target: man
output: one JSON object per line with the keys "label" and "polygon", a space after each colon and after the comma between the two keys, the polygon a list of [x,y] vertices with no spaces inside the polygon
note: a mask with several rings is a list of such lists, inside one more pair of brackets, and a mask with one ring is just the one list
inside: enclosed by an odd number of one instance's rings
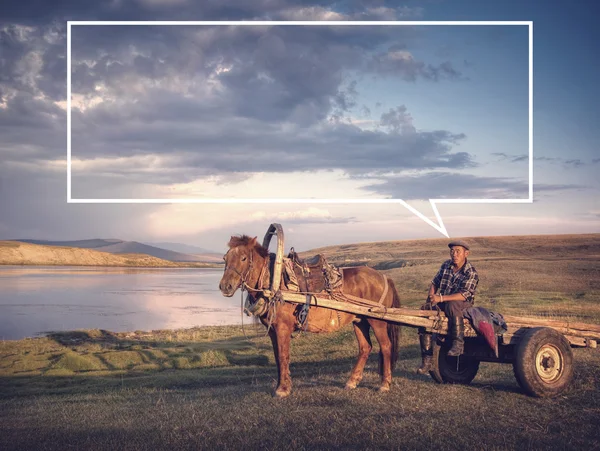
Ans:
{"label": "man", "polygon": [[[473,306],[475,293],[479,279],[477,272],[467,259],[470,252],[470,247],[468,243],[462,240],[455,240],[448,244],[451,259],[444,262],[433,280],[429,289],[428,299],[421,309],[429,309],[437,305],[446,315],[448,319],[448,329],[449,335],[452,339],[452,346],[448,353],[449,356],[460,356],[464,350],[464,328],[463,311]],[[417,369],[417,374],[427,374],[431,368],[432,362],[432,335],[426,332],[424,328],[419,328],[419,335],[422,358],[422,365]]]}

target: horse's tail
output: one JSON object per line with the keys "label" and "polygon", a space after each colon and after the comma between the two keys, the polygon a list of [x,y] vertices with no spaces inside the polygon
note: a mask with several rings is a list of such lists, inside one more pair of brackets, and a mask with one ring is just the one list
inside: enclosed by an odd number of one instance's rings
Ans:
{"label": "horse's tail", "polygon": [[[391,365],[392,371],[394,370],[396,363],[398,359],[400,334],[401,330],[399,325],[395,323],[388,322],[387,329],[388,336],[391,342],[392,349],[391,350]],[[393,280],[388,277],[386,277],[389,289],[392,293],[392,303],[391,307],[395,308],[399,308],[401,305],[399,297]],[[382,368],[382,365],[379,366]]]}

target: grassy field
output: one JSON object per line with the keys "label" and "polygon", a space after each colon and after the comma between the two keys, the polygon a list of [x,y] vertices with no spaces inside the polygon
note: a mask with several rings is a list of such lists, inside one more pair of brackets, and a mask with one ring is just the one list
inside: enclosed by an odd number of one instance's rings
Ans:
{"label": "grassy field", "polygon": [[[476,267],[480,277],[476,300],[476,304],[505,314],[579,318],[583,321],[600,322],[600,234],[584,234],[580,235],[563,235],[466,238],[471,244],[470,262]],[[365,264],[380,269],[393,279],[396,284],[404,306],[421,306],[432,279],[443,261],[449,258],[446,239],[432,239],[335,246],[317,249],[305,254],[324,253],[329,261],[339,266]]]}
{"label": "grassy field", "polygon": [[[438,385],[429,378],[414,374],[420,360],[415,329],[403,328],[400,356],[390,394],[378,393],[376,348],[368,363],[364,381],[355,391],[344,391],[344,384],[354,363],[356,344],[351,327],[329,335],[300,334],[292,342],[292,373],[295,391],[284,400],[272,398],[276,375],[272,350],[263,328],[250,325],[243,330],[237,326],[168,331],[117,333],[96,330],[62,333],[42,338],[0,342],[0,449],[376,449],[600,449],[600,350],[574,349],[575,377],[569,389],[556,399],[534,399],[523,394],[514,379],[510,365],[484,364],[470,386]],[[472,260],[482,278],[477,302],[502,312],[554,317],[576,317],[592,323],[600,323],[600,235],[554,237],[474,238]],[[325,253],[337,264],[365,263],[383,268],[395,280],[405,305],[419,305],[435,270],[446,256],[445,239],[381,244],[375,243],[325,249]]]}

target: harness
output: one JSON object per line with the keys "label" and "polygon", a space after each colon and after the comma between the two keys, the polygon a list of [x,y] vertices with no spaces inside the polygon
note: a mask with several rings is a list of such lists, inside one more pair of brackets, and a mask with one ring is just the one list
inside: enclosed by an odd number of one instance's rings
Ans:
{"label": "harness", "polygon": [[[383,304],[389,292],[389,287],[386,275],[380,274],[383,284],[383,290],[378,301],[371,301],[343,292],[343,268],[339,269],[328,263],[323,256],[316,256],[315,260],[322,264],[322,268],[298,259],[296,254],[292,251],[289,257],[283,259],[283,270],[282,277],[287,289],[306,296],[306,303],[300,305],[294,314],[296,318],[296,327],[302,331],[308,327],[308,319],[311,300],[314,296],[326,296],[332,299],[357,305],[373,307],[374,306],[386,308]],[[241,287],[242,297],[242,312],[249,316],[260,317],[266,315],[267,333],[276,317],[278,307],[285,302],[281,289],[274,293],[269,288],[273,286],[271,279],[273,273],[270,269],[274,262],[275,255],[270,253],[270,258],[265,260],[256,283],[256,288],[248,285],[248,278],[253,271],[253,266],[255,261],[252,257],[247,270],[243,275],[238,271],[231,267],[241,278],[237,288]],[[336,310],[338,324],[341,324],[340,312]],[[315,281],[320,272],[321,281]],[[245,302],[243,291],[247,291]]]}
{"label": "harness", "polygon": [[[286,289],[306,296],[306,303],[302,304],[294,313],[296,320],[296,326],[301,330],[305,330],[308,325],[308,316],[312,298],[319,296],[326,296],[332,299],[358,305],[387,309],[383,304],[388,294],[389,289],[387,277],[380,273],[383,284],[383,291],[378,301],[372,301],[344,293],[342,289],[344,268],[338,268],[328,263],[323,255],[318,255],[308,260],[301,260],[292,248],[287,258],[283,257],[284,246],[283,241],[283,231],[280,224],[271,224],[263,242],[263,247],[268,249],[272,236],[277,236],[277,254],[271,253],[262,266],[255,287],[249,285],[248,280],[254,269],[255,260],[254,255],[255,249],[251,249],[249,265],[244,274],[233,267],[225,266],[225,271],[232,269],[240,278],[235,290],[241,287],[241,311],[249,316],[261,317],[265,319],[268,333],[277,314],[277,308],[285,302],[280,287],[282,280]],[[340,312],[336,310],[339,324],[341,323]],[[247,294],[244,302],[244,290]]]}

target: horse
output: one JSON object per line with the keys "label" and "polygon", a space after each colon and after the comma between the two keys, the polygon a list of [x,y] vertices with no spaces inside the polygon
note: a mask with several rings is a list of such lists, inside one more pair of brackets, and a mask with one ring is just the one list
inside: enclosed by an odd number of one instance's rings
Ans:
{"label": "horse", "polygon": [[[352,323],[358,344],[358,358],[345,385],[348,390],[356,388],[362,379],[364,367],[372,348],[370,336],[371,327],[380,346],[379,359],[379,372],[381,380],[378,390],[385,393],[390,390],[393,370],[397,361],[399,341],[399,326],[385,321],[345,312],[311,306],[308,314],[307,323],[301,329],[310,332],[332,332]],[[224,256],[225,266],[219,288],[224,297],[232,297],[239,288],[246,289],[254,299],[260,299],[264,290],[269,289],[269,250],[257,242],[257,237],[251,238],[246,235],[232,236],[228,244],[229,250]],[[296,319],[297,309],[302,307],[286,302],[278,305],[275,313],[267,311],[259,316],[260,322],[267,327],[272,344],[278,372],[278,381],[274,396],[281,398],[289,396],[292,390],[292,381],[289,367],[290,361],[290,342],[292,333],[301,328]],[[385,307],[400,307],[400,300],[393,281],[376,270],[365,266],[341,268],[343,274],[342,293],[377,302],[383,297],[381,305]]]}

